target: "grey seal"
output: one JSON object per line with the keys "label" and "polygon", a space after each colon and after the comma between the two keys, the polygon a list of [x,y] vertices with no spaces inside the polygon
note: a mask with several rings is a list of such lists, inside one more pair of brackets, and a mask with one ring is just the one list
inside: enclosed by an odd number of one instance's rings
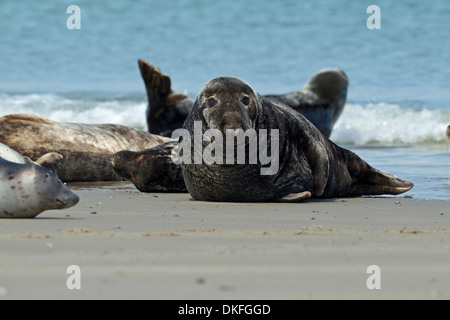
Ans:
{"label": "grey seal", "polygon": [[[399,194],[410,190],[414,184],[373,168],[354,153],[333,143],[302,115],[286,105],[262,96],[243,80],[232,77],[218,77],[206,83],[199,93],[183,128],[189,135],[191,150],[182,150],[182,153],[190,151],[191,161],[182,161],[181,166],[186,188],[194,199],[207,201],[255,202],[262,201],[298,201],[312,197],[321,198],[349,197],[366,195]],[[196,163],[195,137],[197,124],[201,124],[202,134],[211,129],[218,130],[225,138],[227,130],[267,130],[277,132],[278,158],[277,171],[270,175],[262,174],[261,170],[264,166],[260,158],[256,164],[250,164],[247,154],[245,164],[230,164],[206,163],[204,159],[200,163]],[[274,154],[274,140],[267,138],[267,152]],[[211,142],[203,138],[200,152],[204,152]],[[187,138],[182,135],[182,141]]]}
{"label": "grey seal", "polygon": [[[272,100],[283,103],[300,113],[313,123],[324,135],[330,136],[334,125],[343,111],[346,100],[347,90],[349,81],[345,71],[335,68],[321,70],[311,77],[300,90],[284,94],[273,94],[264,96]],[[148,100],[147,121],[149,132],[155,134],[169,137],[174,130],[182,127],[194,103],[187,95],[176,92],[171,87],[171,78],[166,74],[162,74],[160,69],[139,58],[138,64],[146,88]]]}
{"label": "grey seal", "polygon": [[79,197],[68,188],[51,172],[47,169],[35,163],[6,146],[0,143],[0,218],[32,218],[44,211],[54,209],[63,209],[71,207],[75,205],[79,202]]}
{"label": "grey seal", "polygon": [[121,151],[115,154],[112,159],[112,166],[117,175],[132,182],[139,191],[144,192],[157,192],[186,193],[187,191],[181,169],[181,167],[174,164],[171,156],[173,149],[179,142],[174,141],[171,141],[146,149],[139,151],[133,151],[127,150]]}
{"label": "grey seal", "polygon": [[88,124],[57,122],[30,114],[12,114],[0,118],[0,142],[46,167],[55,171],[58,177],[65,182],[104,181],[121,180],[113,170],[111,163],[112,156],[116,153],[123,150],[132,150],[136,151],[155,146],[171,140],[166,138],[117,124]]}

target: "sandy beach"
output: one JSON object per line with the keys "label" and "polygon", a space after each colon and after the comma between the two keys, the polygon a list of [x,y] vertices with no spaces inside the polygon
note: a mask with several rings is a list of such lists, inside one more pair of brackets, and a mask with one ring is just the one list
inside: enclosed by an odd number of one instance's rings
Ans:
{"label": "sandy beach", "polygon": [[[99,186],[68,185],[82,198],[78,206],[62,211],[46,211],[33,220],[1,220],[0,283],[0,299],[294,299],[450,299],[450,219],[449,202],[445,201],[404,198],[360,198],[305,201],[299,204],[257,203],[215,203],[194,201],[188,194],[141,194],[130,184],[122,182],[105,187]],[[372,265],[380,266],[379,281],[381,288],[369,290],[367,268]],[[67,280],[73,275],[66,270],[71,265],[79,266],[79,289],[68,290]]]}

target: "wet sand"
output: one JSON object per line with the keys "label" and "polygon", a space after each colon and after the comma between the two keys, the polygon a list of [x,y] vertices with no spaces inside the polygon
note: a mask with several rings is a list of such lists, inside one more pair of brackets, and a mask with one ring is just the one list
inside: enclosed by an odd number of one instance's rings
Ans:
{"label": "wet sand", "polygon": [[[0,299],[308,299],[450,299],[450,201],[421,200],[406,198],[360,198],[305,201],[299,204],[255,203],[214,203],[193,201],[188,194],[141,194],[129,183],[119,183],[109,187],[69,185],[82,198],[78,206],[65,210],[44,212],[35,219],[23,220],[0,220]],[[380,289],[369,290],[367,268],[372,265],[380,266]],[[79,265],[81,289],[68,290],[67,279],[75,275],[66,272],[70,265]]]}

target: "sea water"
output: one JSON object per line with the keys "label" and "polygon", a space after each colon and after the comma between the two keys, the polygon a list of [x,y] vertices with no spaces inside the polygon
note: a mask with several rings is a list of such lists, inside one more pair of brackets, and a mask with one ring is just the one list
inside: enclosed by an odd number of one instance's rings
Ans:
{"label": "sea water", "polygon": [[[272,0],[213,1],[208,0],[150,1],[59,1],[10,0],[0,2],[0,116],[17,112],[28,112],[57,121],[92,123],[116,123],[146,130],[145,114],[147,99],[137,63],[138,58],[145,59],[171,76],[173,89],[194,98],[204,83],[215,76],[231,75],[246,79],[260,94],[278,94],[298,90],[316,72],[323,68],[338,67],[347,73],[350,83],[345,108],[331,135],[333,141],[355,152],[372,166],[415,182],[415,187],[404,195],[416,198],[450,200],[450,141],[444,133],[450,120],[450,38],[447,34],[450,29],[450,2],[446,0],[429,2],[412,0],[384,1],[320,0],[316,1]],[[366,8],[375,3],[380,9],[380,29],[369,29],[367,21],[372,15]],[[72,14],[66,10],[72,4],[80,9],[80,29],[68,29],[67,23]]]}

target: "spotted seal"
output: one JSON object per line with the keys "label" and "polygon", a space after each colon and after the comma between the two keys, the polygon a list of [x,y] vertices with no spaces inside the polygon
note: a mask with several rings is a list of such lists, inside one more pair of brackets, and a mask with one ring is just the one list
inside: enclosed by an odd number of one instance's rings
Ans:
{"label": "spotted seal", "polygon": [[0,143],[0,218],[32,218],[44,211],[54,209],[63,209],[71,207],[75,205],[79,202],[79,197],[68,188],[51,172],[47,169],[37,164],[4,145]]}

